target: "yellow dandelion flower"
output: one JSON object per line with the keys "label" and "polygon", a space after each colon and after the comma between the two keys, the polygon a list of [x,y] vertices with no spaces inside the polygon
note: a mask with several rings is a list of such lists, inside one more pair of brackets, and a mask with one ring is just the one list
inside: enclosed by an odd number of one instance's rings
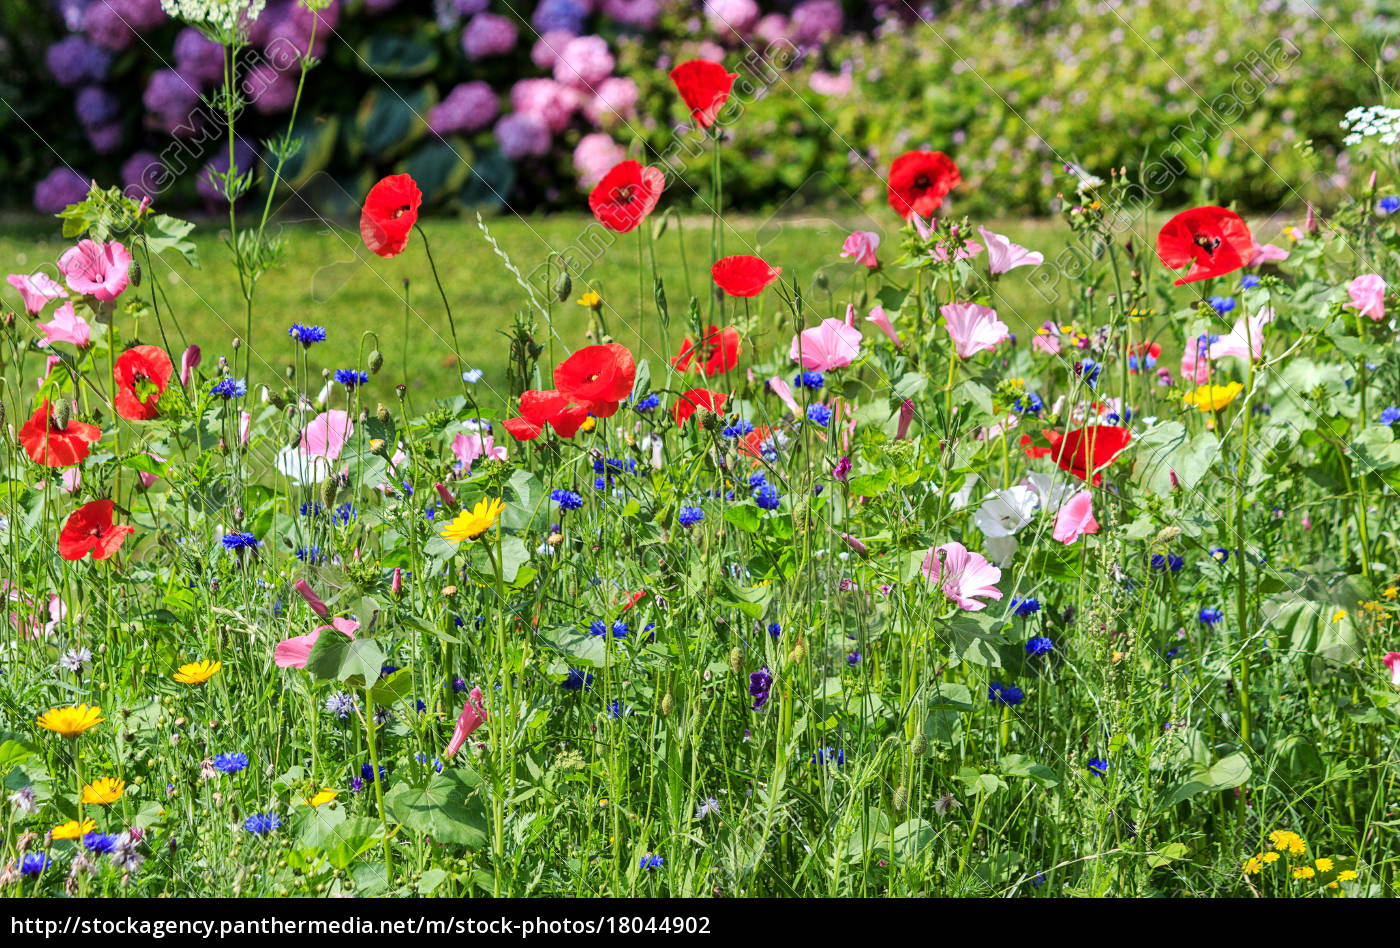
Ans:
{"label": "yellow dandelion flower", "polygon": [[1332,615],[1331,620],[1334,624],[1343,620],[1347,615],[1347,610],[1344,608],[1338,608]]}
{"label": "yellow dandelion flower", "polygon": [[1278,852],[1268,852],[1262,855],[1263,863],[1270,864],[1276,862],[1281,858]]}
{"label": "yellow dandelion flower", "polygon": [[596,427],[596,418],[590,414],[581,424],[579,430],[586,432],[590,432]]}
{"label": "yellow dandelion flower", "polygon": [[174,680],[179,683],[191,685],[203,684],[212,678],[222,667],[221,661],[202,660],[198,662],[182,665],[174,675]]}
{"label": "yellow dandelion flower", "polygon": [[82,791],[81,800],[84,805],[109,805],[119,800],[124,794],[126,785],[124,781],[118,778],[106,777],[95,781],[85,786]]}
{"label": "yellow dandelion flower", "polygon": [[338,794],[337,790],[324,789],[306,800],[306,805],[316,808],[337,798]]}
{"label": "yellow dandelion flower", "polygon": [[89,729],[105,720],[101,715],[101,707],[84,705],[63,708],[53,708],[39,717],[36,722],[39,726],[70,739],[75,739]]}
{"label": "yellow dandelion flower", "polygon": [[1292,869],[1292,879],[1300,880],[1315,878],[1316,872],[1311,866],[1299,866]]}
{"label": "yellow dandelion flower", "polygon": [[577,302],[581,306],[595,308],[601,306],[601,296],[596,292],[590,291],[583,294]]}
{"label": "yellow dandelion flower", "polygon": [[54,840],[78,839],[84,835],[95,830],[95,819],[86,819],[81,824],[76,820],[71,820],[54,828],[50,834]]}
{"label": "yellow dandelion flower", "polygon": [[1386,599],[1394,600],[1400,592],[1396,585],[1390,585],[1385,589],[1384,594]]}
{"label": "yellow dandelion flower", "polygon": [[1352,870],[1343,870],[1338,874],[1337,881],[1354,881],[1357,877],[1356,871]]}
{"label": "yellow dandelion flower", "polygon": [[1250,875],[1259,874],[1263,866],[1262,856],[1256,855],[1250,857],[1244,864],[1242,868],[1244,873]]}
{"label": "yellow dandelion flower", "polygon": [[1212,412],[1221,410],[1230,404],[1243,390],[1243,385],[1238,382],[1232,382],[1226,385],[1207,385],[1199,387],[1182,397],[1186,404],[1192,405],[1202,412]]}
{"label": "yellow dandelion flower", "polygon": [[1271,845],[1279,852],[1301,850],[1304,845],[1302,838],[1296,833],[1291,831],[1275,830],[1270,832],[1268,838]]}
{"label": "yellow dandelion flower", "polygon": [[1315,862],[1315,867],[1318,872],[1323,873],[1331,871],[1334,867],[1334,861],[1328,857],[1320,857]]}
{"label": "yellow dandelion flower", "polygon": [[441,536],[450,542],[457,543],[478,538],[496,524],[504,508],[502,500],[498,498],[478,502],[471,511],[463,510],[447,525],[441,531]]}

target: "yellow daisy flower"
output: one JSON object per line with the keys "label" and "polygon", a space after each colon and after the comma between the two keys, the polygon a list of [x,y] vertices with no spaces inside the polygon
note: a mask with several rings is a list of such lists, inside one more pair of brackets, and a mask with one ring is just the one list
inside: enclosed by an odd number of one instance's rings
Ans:
{"label": "yellow daisy flower", "polygon": [[1263,862],[1267,864],[1271,864],[1278,861],[1281,858],[1278,852],[1268,852],[1262,855]]}
{"label": "yellow daisy flower", "polygon": [[182,665],[174,675],[174,680],[183,684],[194,685],[203,684],[212,678],[222,667],[221,661],[202,660],[198,662]]}
{"label": "yellow daisy flower", "polygon": [[1312,867],[1306,866],[1302,866],[1293,868],[1292,877],[1296,880],[1310,879],[1316,876],[1316,872]]}
{"label": "yellow daisy flower", "polygon": [[119,778],[107,777],[95,781],[85,786],[82,791],[81,800],[84,805],[106,805],[114,803],[124,795],[125,787],[125,782]]}
{"label": "yellow daisy flower", "polygon": [[577,302],[579,305],[597,309],[601,304],[601,296],[596,292],[590,291],[584,293]]}
{"label": "yellow daisy flower", "polygon": [[1343,870],[1338,875],[1338,881],[1354,881],[1357,877],[1357,873],[1353,870]]}
{"label": "yellow daisy flower", "polygon": [[1260,873],[1263,866],[1263,861],[1261,855],[1256,855],[1250,857],[1244,864],[1242,868],[1245,874],[1254,875]]}
{"label": "yellow daisy flower", "polygon": [[450,542],[457,543],[478,538],[496,524],[504,508],[502,499],[497,499],[479,501],[471,511],[463,510],[447,525],[441,531],[441,536]]}
{"label": "yellow daisy flower", "polygon": [[1332,859],[1328,857],[1320,857],[1315,862],[1315,867],[1318,872],[1323,873],[1331,871],[1334,867],[1334,863]]}
{"label": "yellow daisy flower", "polygon": [[81,824],[76,820],[71,820],[54,828],[50,834],[54,840],[78,839],[84,835],[95,830],[95,819],[86,819]]}
{"label": "yellow daisy flower", "polygon": [[1226,385],[1208,385],[1199,387],[1184,396],[1183,401],[1187,404],[1195,406],[1200,412],[1212,412],[1221,410],[1230,404],[1243,390],[1243,385],[1238,382],[1232,382]]}
{"label": "yellow daisy flower", "polygon": [[53,708],[41,715],[36,722],[39,726],[70,739],[75,739],[89,729],[105,720],[101,715],[101,707],[84,705],[63,708]]}
{"label": "yellow daisy flower", "polygon": [[339,791],[327,789],[319,792],[305,801],[307,805],[315,808],[332,801],[336,799]]}

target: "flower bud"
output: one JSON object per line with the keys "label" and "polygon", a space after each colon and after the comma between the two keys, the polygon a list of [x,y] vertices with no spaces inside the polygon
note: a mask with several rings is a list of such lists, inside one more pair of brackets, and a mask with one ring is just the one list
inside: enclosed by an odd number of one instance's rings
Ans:
{"label": "flower bud", "polygon": [[66,430],[72,418],[72,404],[65,398],[56,398],[53,404],[53,427],[61,432]]}
{"label": "flower bud", "polygon": [[377,374],[382,369],[384,361],[382,353],[377,348],[370,353],[368,360],[368,367],[371,374]]}
{"label": "flower bud", "polygon": [[668,692],[663,698],[661,704],[661,711],[664,716],[669,716],[674,709],[675,703],[672,695]]}
{"label": "flower bud", "polygon": [[340,486],[338,477],[330,476],[323,481],[320,492],[322,505],[328,510],[334,507],[336,501]]}
{"label": "flower bud", "polygon": [[735,647],[731,649],[728,658],[728,663],[732,672],[737,675],[742,672],[743,664],[743,654],[741,648]]}
{"label": "flower bud", "polygon": [[566,302],[571,294],[572,290],[572,282],[568,272],[563,272],[555,283],[554,292],[556,299],[560,302]]}
{"label": "flower bud", "polygon": [[379,403],[376,410],[376,419],[382,424],[387,425],[391,422],[392,417],[387,407]]}

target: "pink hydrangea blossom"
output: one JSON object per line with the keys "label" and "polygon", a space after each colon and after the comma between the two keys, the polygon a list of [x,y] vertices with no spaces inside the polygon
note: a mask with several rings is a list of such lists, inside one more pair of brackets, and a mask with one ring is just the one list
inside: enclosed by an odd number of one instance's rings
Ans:
{"label": "pink hydrangea blossom", "polygon": [[579,177],[580,188],[590,190],[617,164],[626,159],[626,148],[615,142],[606,132],[597,132],[583,136],[573,152],[573,165]]}
{"label": "pink hydrangea blossom", "polygon": [[128,287],[131,255],[119,241],[100,243],[85,238],[60,256],[58,265],[70,289],[78,293],[92,296],[101,302],[111,302]]}
{"label": "pink hydrangea blossom", "polygon": [[993,349],[1010,335],[1009,328],[998,318],[994,309],[974,303],[952,303],[939,308],[945,319],[945,327],[953,341],[957,356],[965,359],[981,351]]}
{"label": "pink hydrangea blossom", "polygon": [[533,78],[520,80],[511,89],[510,98],[514,112],[535,116],[553,133],[560,133],[567,128],[577,109],[579,97],[575,89],[546,78]]}
{"label": "pink hydrangea blossom", "polygon": [[554,78],[562,84],[580,89],[595,90],[599,84],[611,74],[615,66],[615,60],[608,48],[607,41],[599,36],[592,35],[573,38],[566,43],[553,67]]}
{"label": "pink hydrangea blossom", "polygon": [[468,22],[462,33],[462,47],[468,59],[475,61],[508,53],[515,48],[518,36],[517,28],[514,21],[507,17],[482,11],[473,16]]}
{"label": "pink hydrangea blossom", "polygon": [[1092,493],[1086,489],[1075,494],[1060,507],[1055,519],[1052,534],[1053,539],[1067,545],[1075,543],[1081,535],[1098,533],[1099,525],[1094,516],[1092,508]]}
{"label": "pink hydrangea blossom", "polygon": [[615,117],[625,120],[635,117],[639,91],[634,80],[622,77],[609,77],[596,86],[596,95],[583,101],[582,110],[589,120],[596,124],[601,124]]}
{"label": "pink hydrangea blossom", "polygon": [[559,58],[561,50],[575,35],[571,31],[555,29],[547,31],[541,35],[532,48],[531,59],[535,66],[540,69],[552,71]]}
{"label": "pink hydrangea blossom", "polygon": [[748,32],[758,20],[760,13],[758,5],[752,0],[705,0],[703,7],[706,20],[714,30],[724,36],[734,35],[742,36]]}
{"label": "pink hydrangea blossom", "polygon": [[988,604],[979,600],[984,597],[999,601],[1004,594],[994,585],[1001,579],[1001,570],[979,554],[969,551],[961,543],[951,542],[929,549],[923,562],[922,572],[926,579],[937,584],[948,598],[964,611],[982,611]]}
{"label": "pink hydrangea blossom", "polygon": [[840,255],[843,258],[854,258],[854,263],[874,269],[880,266],[876,257],[876,251],[880,242],[879,234],[869,231],[854,231],[845,238]]}

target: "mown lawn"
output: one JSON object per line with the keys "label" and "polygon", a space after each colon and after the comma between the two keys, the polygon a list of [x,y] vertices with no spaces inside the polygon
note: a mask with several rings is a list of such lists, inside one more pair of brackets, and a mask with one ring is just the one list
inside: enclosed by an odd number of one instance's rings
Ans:
{"label": "mown lawn", "polygon": [[[293,322],[325,325],[331,339],[311,352],[313,369],[350,367],[362,346],[366,355],[376,344],[362,335],[377,331],[385,358],[385,372],[371,384],[374,396],[387,400],[400,380],[431,397],[451,392],[455,386],[449,327],[420,239],[399,257],[383,261],[363,248],[354,221],[333,224],[285,224],[286,252],[282,265],[259,283],[251,335],[254,384],[280,374],[294,357],[287,330]],[[672,317],[668,333],[656,317],[649,277],[640,317],[636,234],[623,236],[605,246],[590,216],[563,215],[527,218],[501,216],[486,220],[492,235],[522,274],[540,273],[552,252],[592,261],[575,282],[568,302],[553,304],[556,345],[583,345],[589,311],[575,302],[587,288],[601,292],[609,332],[654,362],[674,354],[685,331],[687,300],[692,291],[709,306],[710,219],[671,220],[655,249]],[[526,295],[473,220],[435,219],[424,222],[455,317],[464,365],[485,371],[477,394],[484,403],[503,389],[509,345],[506,336]],[[838,257],[844,235],[853,227],[882,230],[881,262],[897,258],[899,237],[893,220],[768,219],[731,218],[724,235],[725,252],[756,252],[799,278],[820,314],[835,314],[864,269]],[[158,275],[175,318],[164,325],[174,355],[188,343],[200,344],[206,361],[231,352],[232,339],[245,335],[244,307],[229,251],[223,242],[227,220],[202,220],[196,232],[201,267],[195,270],[171,254]],[[68,245],[55,222],[24,216],[0,225],[0,256],[10,273],[48,268]],[[1055,314],[1024,279],[999,284],[998,310],[1017,333]],[[1066,231],[1056,222],[996,222],[990,227],[1050,256],[1064,243]],[[775,344],[772,314],[777,299],[768,293],[757,302],[751,345]],[[0,299],[19,310],[18,294],[0,284]],[[142,336],[159,343],[157,326],[140,326]],[[681,266],[676,242],[683,235],[688,269]],[[812,286],[818,272],[825,275],[829,293]],[[537,326],[537,340],[548,344],[547,326]],[[403,301],[403,281],[408,280],[408,308]]]}

